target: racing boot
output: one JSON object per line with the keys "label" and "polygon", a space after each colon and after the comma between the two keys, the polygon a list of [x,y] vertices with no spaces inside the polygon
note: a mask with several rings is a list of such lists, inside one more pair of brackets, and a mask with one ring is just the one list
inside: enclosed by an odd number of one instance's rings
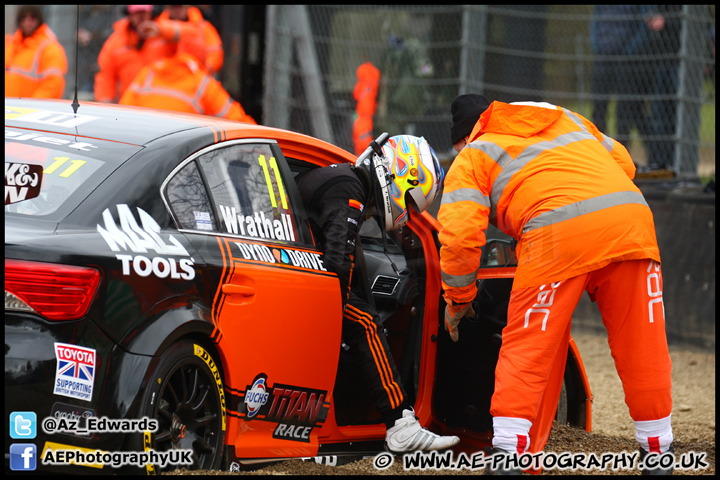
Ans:
{"label": "racing boot", "polygon": [[486,466],[485,471],[485,475],[522,475],[522,470],[519,468],[506,468],[505,462],[498,462],[496,468],[492,469],[493,462],[491,458],[497,455],[505,456],[507,455],[511,455],[511,453],[501,449],[486,447],[485,450],[485,460]]}
{"label": "racing boot", "polygon": [[416,417],[413,408],[403,409],[402,417],[396,420],[394,426],[387,429],[385,445],[387,450],[394,453],[401,453],[415,451],[419,451],[440,450],[447,449],[459,443],[460,439],[456,436],[441,436],[421,427]]}
{"label": "racing boot", "polygon": [[[674,459],[669,468],[663,468],[658,465],[657,468],[651,469],[644,465],[641,471],[641,475],[673,475],[673,471]],[[640,454],[640,461],[644,463],[645,458],[651,454],[645,451],[642,447],[639,448]],[[657,454],[658,458],[666,453],[670,453],[674,455],[674,449],[672,445],[670,445],[669,450],[661,454]],[[658,463],[657,459],[654,463]]]}

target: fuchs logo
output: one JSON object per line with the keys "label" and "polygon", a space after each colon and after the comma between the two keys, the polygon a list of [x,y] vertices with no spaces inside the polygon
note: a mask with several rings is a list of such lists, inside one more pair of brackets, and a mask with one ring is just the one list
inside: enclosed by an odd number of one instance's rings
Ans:
{"label": "fuchs logo", "polygon": [[329,403],[325,401],[327,397],[327,391],[281,384],[269,385],[266,374],[259,374],[248,388],[245,394],[245,407],[246,421],[252,419],[262,421],[274,422],[278,424],[273,433],[274,438],[310,443],[310,435],[314,427],[326,420],[329,409]]}
{"label": "fuchs logo", "polygon": [[16,203],[34,198],[39,196],[41,188],[43,167],[38,165],[5,162],[5,205]]}
{"label": "fuchs logo", "polygon": [[267,378],[264,374],[260,374],[254,381],[251,387],[246,392],[244,402],[247,406],[247,417],[252,418],[256,416],[262,407],[267,403],[269,395],[266,384]]}
{"label": "fuchs logo", "polygon": [[94,375],[96,368],[96,350],[71,344],[55,343],[55,351],[57,362],[56,373],[53,394],[75,398],[87,401],[91,401],[93,392],[94,382]]}
{"label": "fuchs logo", "polygon": [[[117,226],[110,210],[106,208],[103,212],[104,227],[98,224],[97,229],[113,252],[129,250],[134,253],[147,253],[150,249],[160,255],[190,256],[184,246],[171,234],[167,238],[171,245],[167,244],[160,235],[161,229],[157,222],[146,212],[138,207],[137,209],[142,226],[138,225],[129,207],[125,204],[119,204],[117,208],[121,229]],[[123,275],[130,275],[131,270],[141,277],[146,277],[153,274],[160,278],[191,280],[195,278],[194,262],[193,258],[183,258],[179,259],[158,257],[149,258],[142,255],[127,255],[119,254],[115,257],[122,262]]]}

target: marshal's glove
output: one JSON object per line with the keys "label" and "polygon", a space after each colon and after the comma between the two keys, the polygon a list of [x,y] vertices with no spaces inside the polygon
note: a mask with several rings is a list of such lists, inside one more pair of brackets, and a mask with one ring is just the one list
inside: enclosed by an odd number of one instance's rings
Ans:
{"label": "marshal's glove", "polygon": [[446,299],[447,304],[445,312],[445,330],[449,332],[450,336],[454,342],[457,342],[459,338],[458,326],[462,318],[466,316],[474,316],[475,312],[471,303],[464,303],[458,304],[451,300]]}

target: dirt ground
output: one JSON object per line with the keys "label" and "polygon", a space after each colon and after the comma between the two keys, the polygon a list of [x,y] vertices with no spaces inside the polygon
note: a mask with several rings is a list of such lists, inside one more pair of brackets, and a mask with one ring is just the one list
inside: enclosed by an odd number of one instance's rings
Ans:
{"label": "dirt ground", "polygon": [[[573,331],[573,337],[579,349],[585,366],[593,396],[592,415],[592,433],[569,427],[554,427],[544,452],[594,452],[599,456],[607,452],[635,452],[637,448],[634,426],[625,404],[621,383],[616,373],[605,336],[583,331]],[[705,453],[705,461],[709,465],[707,469],[692,471],[675,471],[675,475],[715,475],[715,353],[688,347],[670,347],[670,353],[673,364],[673,403],[672,421],[674,433],[674,445],[676,457],[690,452]],[[432,471],[404,470],[401,462],[397,457],[392,466],[383,471],[373,467],[372,459],[366,459],[341,466],[334,467],[296,460],[276,464],[254,472],[231,473],[227,472],[186,472],[191,474],[264,475],[402,475],[406,474],[445,475],[471,475],[482,474],[484,470],[446,470]],[[638,470],[555,470],[542,471],[542,475],[628,475],[640,475]]]}

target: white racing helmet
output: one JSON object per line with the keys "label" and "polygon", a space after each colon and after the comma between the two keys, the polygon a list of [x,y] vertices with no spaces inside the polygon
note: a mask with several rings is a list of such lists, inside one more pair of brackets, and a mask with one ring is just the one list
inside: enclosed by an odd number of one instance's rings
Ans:
{"label": "white racing helmet", "polygon": [[[379,190],[376,194],[376,207],[384,221],[384,228],[389,231],[400,228],[406,224],[409,218],[408,206],[412,206],[417,213],[425,211],[441,193],[444,179],[444,172],[434,151],[423,137],[407,135],[397,135],[390,138],[382,147],[384,158],[375,156],[375,173],[379,182]],[[378,168],[381,163],[385,169]]]}

